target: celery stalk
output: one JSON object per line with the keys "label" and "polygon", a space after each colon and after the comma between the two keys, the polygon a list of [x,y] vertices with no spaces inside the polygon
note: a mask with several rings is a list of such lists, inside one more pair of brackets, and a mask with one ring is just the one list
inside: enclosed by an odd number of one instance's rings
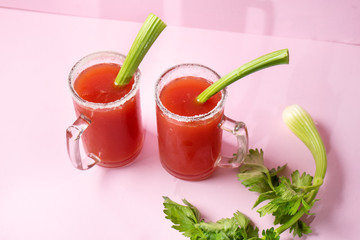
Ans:
{"label": "celery stalk", "polygon": [[[321,186],[326,173],[327,167],[327,159],[325,147],[318,131],[310,114],[297,104],[287,106],[283,112],[283,120],[289,128],[308,148],[312,154],[315,161],[316,169],[313,182],[313,186],[319,186],[314,189],[306,200],[307,203],[311,203],[315,198],[318,192],[320,184]],[[299,211],[286,222],[276,229],[275,228],[275,232],[279,235],[300,219],[307,211],[303,206]]]}
{"label": "celery stalk", "polygon": [[155,41],[166,26],[164,22],[154,14],[149,14],[149,15],[142,26],[137,35],[119,72],[115,80],[114,84],[118,86],[122,86],[128,84],[136,70],[140,64],[146,54]]}
{"label": "celery stalk", "polygon": [[323,142],[309,113],[306,112],[303,108],[296,104],[286,107],[283,113],[283,120],[289,128],[309,149],[311,152],[315,161],[316,167],[316,171],[314,175],[314,179],[323,179],[325,176],[327,165],[326,151]]}
{"label": "celery stalk", "polygon": [[275,51],[268,54],[264,55],[245,64],[226,75],[211,85],[200,94],[196,97],[197,102],[201,103],[205,103],[210,97],[214,95],[218,92],[232,83],[246,76],[262,69],[281,64],[289,64],[289,56],[288,49],[283,49],[281,50]]}

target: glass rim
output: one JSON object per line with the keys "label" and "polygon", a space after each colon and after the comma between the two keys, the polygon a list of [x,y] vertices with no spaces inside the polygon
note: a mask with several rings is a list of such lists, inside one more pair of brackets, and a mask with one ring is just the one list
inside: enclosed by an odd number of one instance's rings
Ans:
{"label": "glass rim", "polygon": [[160,84],[164,77],[168,74],[177,69],[181,67],[193,67],[205,69],[213,74],[219,79],[221,78],[220,75],[210,68],[204,65],[195,63],[182,63],[184,64],[179,64],[172,67],[168,69],[160,76],[156,82],[155,87],[155,100],[157,105],[162,112],[168,117],[180,122],[193,122],[197,121],[206,120],[215,116],[219,112],[223,109],[227,96],[227,92],[226,87],[220,91],[222,94],[221,98],[213,109],[206,113],[190,116],[183,116],[172,112],[165,107],[162,103],[160,99],[160,95],[162,88],[160,90]]}
{"label": "glass rim", "polygon": [[[136,70],[134,74],[134,83],[130,91],[120,99],[111,102],[105,103],[99,103],[88,101],[80,97],[73,87],[74,82],[81,72],[82,72],[86,69],[99,63],[112,63],[119,64],[121,67],[126,57],[126,56],[120,53],[113,51],[97,51],[89,54],[83,57],[74,64],[70,71],[68,78],[68,82],[71,93],[74,100],[78,103],[84,106],[89,107],[93,109],[109,109],[118,107],[122,105],[134,97],[139,87],[141,73],[139,69]],[[117,63],[115,60],[121,61]],[[91,64],[92,60],[95,63]],[[99,61],[103,59],[105,61]],[[110,60],[113,59],[113,61]]]}

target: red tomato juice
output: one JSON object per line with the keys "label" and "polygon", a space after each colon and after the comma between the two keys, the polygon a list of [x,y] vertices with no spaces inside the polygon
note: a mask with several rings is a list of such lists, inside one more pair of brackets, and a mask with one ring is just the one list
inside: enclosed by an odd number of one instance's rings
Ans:
{"label": "red tomato juice", "polygon": [[[222,131],[218,126],[223,118],[223,109],[210,118],[199,120],[179,121],[164,114],[157,105],[157,123],[158,133],[159,151],[161,162],[164,168],[173,175],[179,178],[187,180],[200,180],[208,177],[214,171],[216,162],[220,155],[221,147]],[[160,100],[163,106],[172,113],[182,116],[194,116],[208,113],[215,108],[222,96],[221,93],[216,94],[203,104],[197,103],[196,98],[200,93],[210,85],[210,82],[203,78],[189,76],[176,79],[164,86],[160,94]]]}
{"label": "red tomato juice", "polygon": [[[101,159],[100,165],[106,167],[117,167],[125,165],[133,161],[140,151],[142,147],[143,139],[143,132],[141,120],[139,92],[138,90],[134,96],[121,105],[110,108],[92,108],[81,105],[76,101],[74,101],[75,109],[77,116],[82,114],[92,122],[83,133],[82,137],[84,148],[87,153],[93,153]],[[74,88],[79,97],[89,102],[106,104],[120,99],[130,92],[134,83],[134,78],[130,83],[123,87],[115,86],[114,81],[120,69],[119,65],[112,63],[101,63],[89,67],[79,74],[74,83]]]}

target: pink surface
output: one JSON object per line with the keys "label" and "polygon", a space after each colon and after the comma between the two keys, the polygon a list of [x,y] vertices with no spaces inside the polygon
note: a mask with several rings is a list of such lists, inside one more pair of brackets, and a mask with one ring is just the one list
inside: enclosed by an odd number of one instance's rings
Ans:
{"label": "pink surface", "polygon": [[360,21],[360,1],[356,0],[303,0],[299,1],[279,0],[228,0],[224,1],[210,0],[149,0],[64,0],[60,1],[54,0],[0,0],[0,6],[5,7],[70,15],[120,20],[127,21],[143,22],[149,12],[153,12],[165,20],[168,24],[187,27],[202,28],[206,29],[275,36],[330,41],[360,45],[360,29],[357,25]]}
{"label": "pink surface", "polygon": [[140,65],[142,73],[141,99],[146,136],[144,149],[135,163],[125,168],[109,169],[97,167],[85,172],[74,169],[68,159],[65,144],[65,129],[76,120],[67,83],[67,77],[71,67],[78,59],[91,52],[102,50],[113,50],[126,54],[141,24],[119,21],[91,19],[0,9],[1,42],[0,47],[1,94],[0,177],[0,239],[89,239],[187,239],[170,227],[171,223],[163,215],[162,196],[168,196],[177,202],[185,198],[199,208],[207,220],[215,221],[223,217],[231,217],[236,210],[244,211],[261,229],[271,226],[272,217],[260,218],[251,207],[258,195],[248,191],[237,181],[236,170],[218,169],[212,178],[199,182],[187,182],[174,178],[162,168],[158,159],[155,119],[154,84],[159,75],[173,65],[186,62],[193,62],[207,65],[223,75],[249,60],[274,50],[289,48],[291,64],[262,71],[241,80],[230,88],[225,112],[230,118],[246,121],[249,130],[250,146],[264,149],[267,164],[271,167],[288,163],[290,170],[298,169],[314,174],[314,166],[312,157],[303,144],[290,132],[282,121],[281,114],[285,106],[296,103],[304,107],[317,122],[328,152],[328,170],[324,185],[319,192],[320,200],[312,210],[317,214],[311,225],[314,231],[308,238],[314,240],[345,239],[358,240],[357,225],[360,212],[358,206],[359,148],[360,123],[358,67],[360,60],[360,47],[351,45],[213,31],[168,26]]}

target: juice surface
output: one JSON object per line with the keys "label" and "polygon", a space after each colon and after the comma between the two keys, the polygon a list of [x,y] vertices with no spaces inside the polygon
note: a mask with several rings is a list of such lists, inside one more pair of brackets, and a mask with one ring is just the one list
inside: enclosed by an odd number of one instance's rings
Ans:
{"label": "juice surface", "polygon": [[198,77],[189,76],[187,77],[182,77],[174,80],[163,88],[160,95],[160,99],[164,106],[166,108],[171,112],[183,116],[192,116],[207,113],[213,109],[221,98],[221,93],[216,94],[203,104],[196,102],[196,97],[211,84],[206,79]]}
{"label": "juice surface", "polygon": [[[119,107],[115,107],[102,109],[93,109],[82,105],[74,100],[75,109],[77,116],[83,115],[90,119],[91,123],[87,129],[83,132],[82,137],[84,147],[87,154],[91,153],[97,155],[101,160],[100,165],[106,167],[117,167],[126,165],[134,160],[141,150],[143,142],[143,132],[141,119],[140,106],[139,91],[137,91],[134,97],[133,97]],[[114,80],[121,66],[110,63],[102,63],[90,67],[83,71],[74,82],[74,87],[79,96],[88,101],[99,103],[105,103],[112,102],[121,98],[131,90],[134,80],[124,87],[119,87],[114,85]]]}
{"label": "juice surface", "polygon": [[128,85],[122,86],[115,86],[114,83],[116,77],[120,69],[120,66],[116,64],[104,63],[100,63],[89,68],[81,72],[74,83],[74,89],[82,99],[92,102],[99,103],[106,103],[115,101],[122,98],[124,96],[131,90],[134,80],[132,79]]}
{"label": "juice surface", "polygon": [[[215,169],[216,162],[220,155],[222,136],[222,130],[218,127],[223,118],[223,108],[219,111],[211,118],[187,122],[177,121],[166,115],[157,106],[157,118],[158,138],[160,159],[163,166],[168,172],[177,177],[186,180],[200,180],[208,177]],[[174,80],[164,87],[160,94],[160,98],[164,106],[170,111],[179,115],[190,116],[207,113],[213,109],[221,98],[221,93],[214,96],[204,104],[200,104],[195,101],[196,96],[211,84],[204,79],[196,77],[187,77]]]}

